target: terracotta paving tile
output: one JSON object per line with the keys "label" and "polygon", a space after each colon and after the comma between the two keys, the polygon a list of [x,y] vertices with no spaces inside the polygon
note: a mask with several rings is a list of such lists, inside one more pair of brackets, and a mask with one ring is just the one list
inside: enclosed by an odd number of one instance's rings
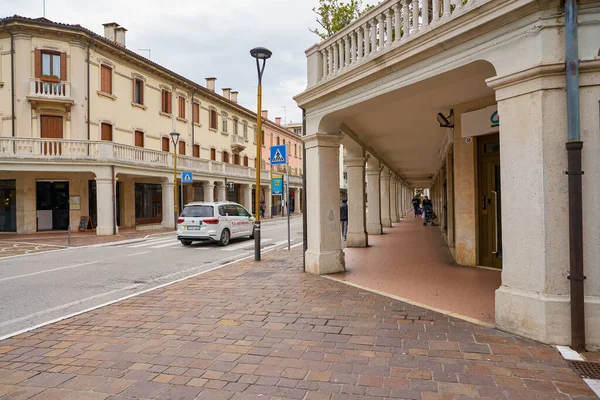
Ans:
{"label": "terracotta paving tile", "polygon": [[[390,398],[424,400],[469,399],[586,400],[593,398],[588,388],[553,348],[495,330],[476,325],[302,272],[300,250],[282,254],[265,254],[261,263],[247,262],[230,266],[0,342],[0,395],[2,399],[56,398],[129,400],[134,398],[149,399],[276,399],[381,400]],[[248,274],[249,270],[269,274],[267,280]]]}

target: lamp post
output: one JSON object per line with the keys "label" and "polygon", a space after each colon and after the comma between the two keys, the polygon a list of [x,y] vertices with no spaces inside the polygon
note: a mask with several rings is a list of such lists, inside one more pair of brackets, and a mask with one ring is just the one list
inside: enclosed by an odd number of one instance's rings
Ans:
{"label": "lamp post", "polygon": [[170,134],[174,148],[174,153],[173,151],[174,159],[173,166],[174,166],[173,170],[174,180],[174,226],[175,230],[177,229],[178,211],[178,205],[177,174],[177,146],[179,141],[180,135],[178,132],[174,131],[170,133]]}
{"label": "lamp post", "polygon": [[[261,261],[261,252],[260,245],[261,241],[260,216],[260,198],[261,188],[260,184],[261,180],[261,171],[262,159],[261,155],[262,149],[262,78],[266,63],[266,60],[272,56],[272,51],[262,47],[257,47],[250,51],[251,56],[256,59],[256,63],[258,75],[257,111],[257,130],[256,165],[255,209],[255,225],[254,229],[255,243],[255,261]],[[262,60],[262,67],[260,63]]]}

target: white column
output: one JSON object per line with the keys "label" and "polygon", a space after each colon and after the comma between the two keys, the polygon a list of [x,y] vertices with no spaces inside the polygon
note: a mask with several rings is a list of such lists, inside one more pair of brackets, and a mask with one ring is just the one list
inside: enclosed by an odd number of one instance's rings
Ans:
{"label": "white column", "polygon": [[390,179],[390,218],[392,223],[394,222],[398,222],[396,208],[397,203],[396,192],[396,187],[397,177],[393,175],[392,175]]}
{"label": "white column", "polygon": [[432,11],[433,17],[433,22],[435,22],[439,20],[439,12],[440,14],[439,5],[439,0],[434,0],[433,3]]}
{"label": "white column", "polygon": [[328,64],[328,53],[326,49],[321,51],[322,59],[322,65],[323,71],[322,73],[324,78],[328,76],[329,69]]}
{"label": "white column", "polygon": [[409,37],[411,32],[410,30],[410,26],[409,3],[410,0],[403,0],[403,11],[402,15],[403,21],[403,32],[405,37]]}
{"label": "white column", "polygon": [[338,68],[337,66],[338,71],[343,69],[345,64],[344,57],[344,40],[342,39],[337,42],[338,48]]}
{"label": "white column", "polygon": [[307,164],[311,166],[306,172],[307,199],[310,209],[307,215],[307,226],[308,248],[305,255],[305,268],[306,272],[320,275],[345,271],[344,255],[342,248],[340,218],[339,165],[340,136],[335,135],[316,133],[309,136],[304,137]]}
{"label": "white column", "polygon": [[379,35],[378,33],[379,41],[379,45],[378,49],[381,50],[384,48],[385,42],[385,17],[383,14],[379,14],[377,18],[378,22],[378,27]]}
{"label": "white column", "polygon": [[332,46],[329,46],[327,50],[328,54],[328,59],[329,59],[328,63],[328,67],[329,71],[328,76],[333,74],[334,73],[335,63],[335,58],[333,48]]}
{"label": "white column", "polygon": [[422,8],[421,12],[423,25],[425,27],[429,25],[429,3],[428,1],[424,1],[422,4]]}
{"label": "white column", "polygon": [[345,55],[344,64],[347,68],[351,63],[351,58],[350,44],[351,40],[349,35],[344,36],[344,43]]}
{"label": "white column", "polygon": [[394,42],[397,42],[401,40],[401,7],[400,3],[396,3],[393,7],[394,13],[394,34],[395,32]]}
{"label": "white column", "polygon": [[161,225],[166,228],[173,228],[175,223],[174,218],[174,184],[171,182],[161,183],[162,191],[162,212],[163,216]]}
{"label": "white column", "polygon": [[384,167],[381,174],[381,194],[380,198],[381,202],[381,219],[383,227],[391,227],[392,225],[390,214],[390,173],[388,168]]}
{"label": "white column", "polygon": [[220,202],[225,201],[226,201],[226,187],[224,183],[225,182],[218,182],[217,185],[217,197],[216,201]]}
{"label": "white column", "polygon": [[453,167],[454,169],[453,160],[454,158],[453,153],[450,153],[446,160],[446,169],[447,191],[448,192],[447,196],[448,230],[448,243],[450,248],[454,248],[455,237],[454,234],[455,221],[454,216],[454,190]]}
{"label": "white column", "polygon": [[377,21],[374,17],[371,22],[371,53],[373,53],[377,51]]}
{"label": "white column", "polygon": [[204,198],[204,202],[214,202],[214,184],[210,183],[205,183],[203,184]]}
{"label": "white column", "polygon": [[412,21],[412,32],[417,32],[419,29],[419,0],[412,0],[412,12],[413,16]]}
{"label": "white column", "polygon": [[449,17],[451,12],[451,7],[450,0],[443,0],[443,17]]}
{"label": "white column", "polygon": [[348,230],[346,243],[348,247],[368,247],[368,236],[366,230],[366,208],[365,185],[365,167],[366,157],[357,157],[355,158],[346,158],[346,169],[348,177]]}
{"label": "white column", "polygon": [[267,187],[263,187],[265,194],[264,198],[265,204],[265,218],[271,218],[272,212],[272,197],[271,186],[265,186]]}
{"label": "white column", "polygon": [[363,58],[364,44],[364,33],[366,32],[364,27],[360,27],[356,29],[358,34],[357,41],[357,61],[362,59]]}
{"label": "white column", "polygon": [[381,212],[381,208],[380,199],[381,195],[380,190],[380,182],[381,170],[379,166],[367,168],[367,180],[368,200],[369,206],[368,211],[367,232],[371,235],[382,235]]}
{"label": "white column", "polygon": [[368,57],[369,56],[371,52],[370,43],[370,27],[368,23],[363,24],[364,38],[364,57]]}
{"label": "white column", "polygon": [[350,63],[353,63],[357,61],[357,41],[356,32],[353,32],[350,34],[351,38],[350,59]]}
{"label": "white column", "polygon": [[112,179],[97,179],[96,180],[97,216],[97,220],[96,235],[113,235],[114,214],[113,193],[113,184]]}
{"label": "white column", "polygon": [[255,211],[252,207],[252,185],[245,185],[242,190],[243,190],[244,195],[243,204],[246,209],[250,211],[251,215],[255,213]]}
{"label": "white column", "polygon": [[393,28],[392,23],[393,11],[394,10],[390,9],[386,11],[386,33],[385,46],[388,47],[392,45],[393,43]]}

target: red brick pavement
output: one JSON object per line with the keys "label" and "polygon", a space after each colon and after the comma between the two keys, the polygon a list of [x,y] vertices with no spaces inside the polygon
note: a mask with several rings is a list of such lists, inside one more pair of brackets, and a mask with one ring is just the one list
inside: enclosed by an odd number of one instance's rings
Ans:
{"label": "red brick pavement", "polygon": [[262,263],[244,262],[215,271],[0,342],[0,398],[5,399],[236,399],[382,399],[459,400],[480,398],[517,400],[592,399],[597,398],[577,375],[570,370],[555,349],[526,339],[462,321],[302,272],[300,250],[289,253],[267,253]]}

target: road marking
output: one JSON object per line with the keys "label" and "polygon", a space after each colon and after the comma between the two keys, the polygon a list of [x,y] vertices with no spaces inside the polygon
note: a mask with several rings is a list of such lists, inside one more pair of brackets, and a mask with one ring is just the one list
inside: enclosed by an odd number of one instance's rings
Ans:
{"label": "road marking", "polygon": [[560,352],[564,359],[574,361],[584,361],[583,357],[577,352],[567,346],[563,346],[557,345],[556,347],[559,352]]}
{"label": "road marking", "polygon": [[15,276],[0,279],[0,282],[5,281],[17,279],[32,276],[46,273],[67,269],[74,268],[78,267],[91,265],[94,264],[99,263],[99,261],[96,261],[92,262],[63,267],[46,270],[33,273],[26,274]]}
{"label": "road marking", "polygon": [[[221,249],[221,250],[230,252],[239,250],[254,244],[254,240],[250,240],[237,244],[238,245],[228,246],[226,247]],[[261,244],[273,241],[273,239],[263,239],[265,240],[261,240]]]}
{"label": "road marking", "polygon": [[20,317],[0,323],[0,327],[6,326],[15,323],[23,321],[43,315],[49,313],[63,309],[88,301],[113,294],[122,291],[127,290],[134,289],[142,285],[139,284],[133,284],[135,285],[130,285],[123,288],[96,295],[81,299],[75,301],[51,308]]}
{"label": "road marking", "polygon": [[145,252],[137,253],[128,255],[128,257],[138,256],[141,255],[145,254],[152,253],[152,251],[147,251]]}
{"label": "road marking", "polygon": [[[230,265],[252,258],[254,256],[248,255],[224,264],[216,266],[210,269],[203,271],[151,288],[129,295],[95,306],[60,317],[14,332],[5,335],[0,337],[0,341],[2,341],[17,335],[25,333],[39,328],[48,325],[58,322],[92,311],[141,295],[182,281],[211,272]],[[273,251],[274,250],[268,250],[263,252],[263,254]],[[196,267],[201,268],[202,266]]]}
{"label": "road marking", "polygon": [[159,249],[169,247],[182,247],[182,245],[180,242],[176,241],[174,242],[170,241],[169,243],[166,243],[153,246],[149,246],[149,248],[155,249]]}
{"label": "road marking", "polygon": [[600,397],[600,380],[590,379],[584,379],[584,380],[592,390],[593,391],[594,391],[596,395]]}
{"label": "road marking", "polygon": [[171,242],[175,240],[175,236],[170,238],[163,238],[146,241],[140,244],[131,245],[126,247],[130,248],[136,248],[147,247],[156,244],[162,243]]}

